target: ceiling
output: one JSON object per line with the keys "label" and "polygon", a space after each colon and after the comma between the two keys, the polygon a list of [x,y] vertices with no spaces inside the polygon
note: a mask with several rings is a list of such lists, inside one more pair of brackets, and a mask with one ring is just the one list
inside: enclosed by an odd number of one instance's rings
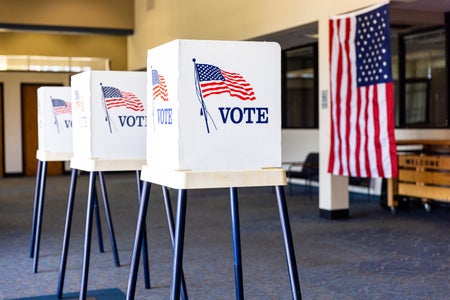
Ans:
{"label": "ceiling", "polygon": [[[391,29],[391,34],[396,34],[418,30],[424,28],[436,27],[444,24],[444,12],[450,12],[450,0],[391,0],[390,5]],[[317,42],[316,38],[318,30],[318,26],[317,21],[309,24],[304,25],[279,32],[255,38],[254,40],[274,41],[279,43],[283,49],[287,49]]]}

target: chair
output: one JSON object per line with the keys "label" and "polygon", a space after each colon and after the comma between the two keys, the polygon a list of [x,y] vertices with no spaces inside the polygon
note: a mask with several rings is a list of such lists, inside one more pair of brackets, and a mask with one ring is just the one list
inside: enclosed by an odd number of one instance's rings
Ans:
{"label": "chair", "polygon": [[[319,181],[319,153],[315,152],[310,152],[306,157],[305,161],[303,162],[290,163],[286,175],[288,178],[289,190],[289,194],[292,195],[292,178],[305,179],[305,186],[310,196],[311,188],[311,181]],[[298,171],[297,167],[302,167]]]}

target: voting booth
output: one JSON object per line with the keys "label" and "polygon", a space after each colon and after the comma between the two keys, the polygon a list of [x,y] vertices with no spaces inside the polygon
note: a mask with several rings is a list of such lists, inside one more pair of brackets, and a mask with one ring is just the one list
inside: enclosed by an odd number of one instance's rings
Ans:
{"label": "voting booth", "polygon": [[146,72],[110,71],[87,71],[72,76],[71,81],[73,109],[73,153],[74,159],[83,159],[117,161],[141,160],[145,161],[145,144],[147,124],[145,107],[146,103]]}
{"label": "voting booth", "polygon": [[33,259],[33,272],[37,274],[38,268],[39,252],[44,198],[47,172],[47,163],[53,161],[69,161],[72,155],[72,112],[70,87],[58,86],[45,86],[37,89],[38,148],[36,154],[37,161],[36,180],[34,199],[32,223],[30,249],[30,255]]}
{"label": "voting booth", "polygon": [[[143,175],[158,172],[158,179],[165,175],[173,179],[179,175],[193,178],[198,175],[202,177],[196,187],[209,187],[228,186],[227,182],[207,184],[205,180],[212,179],[210,172],[226,174],[247,172],[250,182],[245,183],[239,178],[240,185],[259,185],[254,179],[254,171],[268,170],[281,167],[281,112],[280,49],[278,43],[258,42],[175,40],[148,51],[147,65],[148,89],[147,103],[148,111],[147,152],[147,163],[143,170]],[[270,185],[266,180],[260,185]],[[270,175],[268,171],[259,176]]]}
{"label": "voting booth", "polygon": [[240,248],[239,223],[236,187],[265,186],[275,186],[277,194],[292,293],[296,298],[300,293],[297,271],[283,187],[286,183],[285,171],[281,166],[281,47],[274,42],[175,40],[149,50],[147,56],[147,117],[147,160],[142,169],[141,178],[144,182],[143,187],[127,295],[128,300],[134,298],[135,280],[138,266],[139,244],[142,235],[148,201],[149,182],[178,189],[177,219],[175,233],[171,299],[178,299],[185,289],[182,273],[182,263],[187,189],[229,187],[230,191],[233,242],[235,265],[236,299],[243,299],[242,270]]}
{"label": "voting booth", "polygon": [[38,149],[37,153],[38,159],[60,161],[69,161],[72,155],[72,121],[71,88],[66,86],[47,86],[38,88],[37,92],[38,98]]}
{"label": "voting booth", "polygon": [[[77,174],[74,170],[89,171],[89,187],[86,214],[86,224],[82,279],[80,291],[80,298],[86,298],[89,267],[92,229],[93,213],[97,206],[96,181],[98,175],[105,209],[105,215],[109,231],[112,250],[116,266],[120,266],[104,177],[103,171],[136,171],[137,175],[138,187],[140,186],[139,175],[142,165],[145,164],[147,120],[146,109],[146,72],[116,71],[85,71],[71,77],[71,94],[73,111],[72,115],[73,131],[73,154],[70,164],[72,171],[66,222],[57,293],[58,298],[62,298],[68,251],[70,228],[71,224],[67,221],[72,214]],[[148,267],[146,265],[144,278],[146,288],[150,286]],[[145,238],[143,248],[147,249]],[[147,253],[144,260],[148,261]]]}

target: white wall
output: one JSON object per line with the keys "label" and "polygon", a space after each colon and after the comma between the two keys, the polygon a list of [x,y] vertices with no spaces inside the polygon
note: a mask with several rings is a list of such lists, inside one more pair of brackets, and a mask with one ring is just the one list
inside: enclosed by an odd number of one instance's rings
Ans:
{"label": "white wall", "polygon": [[64,73],[45,73],[23,72],[0,72],[0,83],[3,83],[3,93],[4,113],[3,117],[4,129],[4,157],[5,164],[4,169],[4,173],[21,173],[23,170],[22,159],[23,155],[22,148],[22,132],[21,101],[21,83],[35,83],[58,84],[69,85],[70,74]]}
{"label": "white wall", "polygon": [[343,1],[329,0],[304,1],[294,0],[263,1],[255,0],[237,0],[219,1],[201,0],[179,1],[152,1],[153,5],[149,6],[147,0],[134,0],[135,8],[135,23],[134,34],[128,38],[128,69],[132,70],[145,67],[147,50],[175,39],[208,39],[231,40],[246,40],[292,28],[324,19],[328,20],[330,16],[346,12],[379,2],[381,0],[347,0]]}
{"label": "white wall", "polygon": [[[303,161],[309,152],[319,152],[319,129],[282,129],[282,162],[290,162]],[[440,140],[438,139],[449,140],[450,138],[450,129],[396,129],[395,132],[396,140],[424,140],[433,139]]]}

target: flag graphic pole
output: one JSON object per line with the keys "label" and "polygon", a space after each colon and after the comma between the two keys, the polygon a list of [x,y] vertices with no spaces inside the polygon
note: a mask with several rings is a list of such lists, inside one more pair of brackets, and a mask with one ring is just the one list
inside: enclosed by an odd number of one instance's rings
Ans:
{"label": "flag graphic pole", "polygon": [[207,129],[207,133],[210,133],[209,127],[208,116],[209,116],[216,130],[217,128],[214,121],[208,111],[206,107],[206,105],[202,95],[198,71],[196,64],[196,60],[194,57],[192,60],[194,64],[195,75],[196,89],[197,94],[201,107],[201,114],[203,114],[205,120],[205,124]]}
{"label": "flag graphic pole", "polygon": [[54,108],[53,103],[53,99],[54,98],[50,97],[52,104],[52,108],[55,121],[56,122],[54,122],[57,128],[58,133],[60,133],[60,130],[58,121]]}
{"label": "flag graphic pole", "polygon": [[[152,86],[152,93],[153,97],[152,106],[152,120],[154,133],[156,129],[155,124],[155,116],[154,112],[155,106],[154,101],[155,99],[153,93],[154,92],[153,87],[153,83]],[[152,77],[152,83],[153,81],[153,70],[151,65],[151,73],[150,73]]]}
{"label": "flag graphic pole", "polygon": [[100,84],[102,92],[102,101],[105,111],[105,121],[107,121],[109,126],[110,133],[112,133],[111,123],[109,114],[108,110],[106,106],[106,103],[104,93],[103,86],[101,82]]}

